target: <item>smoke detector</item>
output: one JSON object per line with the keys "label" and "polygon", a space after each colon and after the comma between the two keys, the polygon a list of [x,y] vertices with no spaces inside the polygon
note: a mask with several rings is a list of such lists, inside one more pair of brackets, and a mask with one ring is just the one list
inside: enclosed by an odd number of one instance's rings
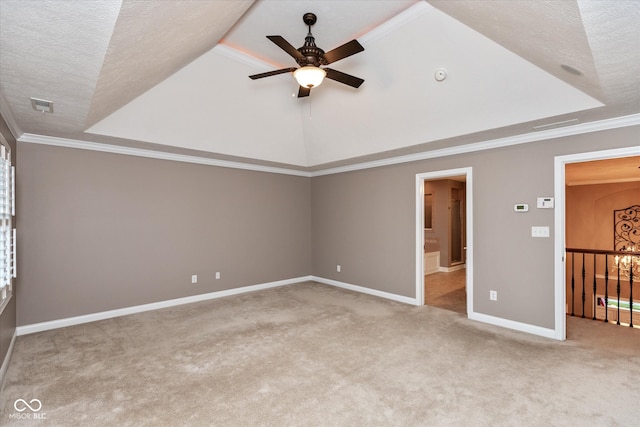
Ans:
{"label": "smoke detector", "polygon": [[35,98],[31,97],[33,98],[30,98],[33,109],[40,112],[45,113],[53,113],[53,102],[51,101]]}
{"label": "smoke detector", "polygon": [[436,70],[435,69],[434,77],[436,81],[440,82],[444,81],[447,77],[447,70],[444,68],[440,68]]}

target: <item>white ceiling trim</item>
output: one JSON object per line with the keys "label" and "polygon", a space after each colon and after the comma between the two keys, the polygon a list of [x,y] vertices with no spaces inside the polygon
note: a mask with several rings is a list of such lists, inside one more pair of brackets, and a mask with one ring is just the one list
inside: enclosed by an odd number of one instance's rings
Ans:
{"label": "white ceiling trim", "polygon": [[133,156],[190,163],[221,167],[263,172],[310,177],[308,172],[289,169],[265,166],[236,162],[220,160],[197,156],[183,155],[172,153],[105,144],[62,138],[31,134],[25,133],[16,140],[22,142],[55,146],[80,149]]}
{"label": "white ceiling trim", "polygon": [[[39,144],[111,153],[205,165],[271,173],[308,177],[314,177],[348,172],[442,157],[486,150],[588,133],[640,125],[640,114],[626,116],[542,131],[480,142],[408,155],[309,172],[292,169],[272,167],[239,162],[226,161],[197,156],[184,155],[84,141],[25,133],[16,139],[19,142]],[[639,146],[636,154],[640,154]]]}
{"label": "white ceiling trim", "polygon": [[559,128],[480,142],[397,157],[328,169],[312,172],[311,176],[319,176],[397,164],[467,153],[528,143],[606,130],[631,126],[640,125],[640,114],[633,115]]}
{"label": "white ceiling trim", "polygon": [[4,119],[9,129],[13,135],[22,135],[22,131],[15,120],[8,103],[3,93],[0,90],[0,113]]}

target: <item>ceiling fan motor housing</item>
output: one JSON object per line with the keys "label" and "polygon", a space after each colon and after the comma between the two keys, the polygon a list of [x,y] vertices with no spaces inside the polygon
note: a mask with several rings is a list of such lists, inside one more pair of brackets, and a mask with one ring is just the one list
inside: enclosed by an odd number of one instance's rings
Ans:
{"label": "ceiling fan motor housing", "polygon": [[309,28],[309,30],[303,46],[297,49],[305,58],[305,60],[301,59],[297,59],[296,62],[301,66],[312,65],[318,67],[321,65],[328,65],[326,60],[324,58],[324,51],[316,46],[314,37],[311,32],[311,26],[315,24],[317,20],[317,18],[315,14],[309,12],[303,15],[303,20]]}
{"label": "ceiling fan motor housing", "polygon": [[300,59],[295,61],[301,66],[312,65],[318,67],[321,65],[328,65],[324,57],[324,51],[321,49],[315,46],[315,44],[313,36],[307,36],[305,41],[305,45],[297,49],[305,58],[305,60]]}

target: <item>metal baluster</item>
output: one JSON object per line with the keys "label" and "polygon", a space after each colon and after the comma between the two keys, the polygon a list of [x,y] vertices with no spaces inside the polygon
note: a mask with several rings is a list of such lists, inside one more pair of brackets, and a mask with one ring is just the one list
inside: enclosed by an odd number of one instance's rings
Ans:
{"label": "metal baluster", "polygon": [[629,325],[632,329],[633,327],[633,257],[631,257],[629,272],[630,294],[629,300],[630,302],[630,321]]}
{"label": "metal baluster", "polygon": [[593,257],[593,267],[594,265],[593,274],[593,307],[592,320],[596,320],[596,268],[596,255],[594,252]]}
{"label": "metal baluster", "polygon": [[582,318],[585,318],[585,302],[586,298],[585,289],[585,279],[586,275],[585,266],[585,254],[583,251],[582,256],[582,272],[581,270],[582,276],[582,296],[581,294],[582,300]]}
{"label": "metal baluster", "polygon": [[617,325],[620,325],[620,293],[621,289],[620,280],[620,274],[619,261],[618,259],[617,280]]}
{"label": "metal baluster", "polygon": [[609,271],[608,264],[608,255],[605,254],[605,317],[604,322],[608,324],[608,284],[609,276],[608,269]]}
{"label": "metal baluster", "polygon": [[571,299],[572,305],[571,316],[575,316],[574,312],[575,298],[574,300],[575,280],[575,254],[576,253],[572,252],[572,266],[571,287]]}

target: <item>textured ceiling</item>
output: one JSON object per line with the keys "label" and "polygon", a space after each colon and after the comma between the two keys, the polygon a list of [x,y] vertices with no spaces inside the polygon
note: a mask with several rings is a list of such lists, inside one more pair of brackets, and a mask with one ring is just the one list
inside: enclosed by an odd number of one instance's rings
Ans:
{"label": "textured ceiling", "polygon": [[204,2],[164,2],[161,8],[157,3],[148,1],[127,1],[123,2],[95,90],[87,125],[94,123],[165,79],[195,59],[213,48],[219,40],[254,2],[250,0],[217,1]]}
{"label": "textured ceiling", "polygon": [[[217,0],[148,2],[141,0],[106,1],[44,0],[37,2],[0,0],[0,112],[10,120],[14,132],[113,144],[265,164],[282,164],[297,168],[317,168],[506,137],[534,131],[533,126],[573,119],[581,123],[640,113],[640,1],[626,1],[446,1],[442,0],[348,1]],[[307,98],[295,98],[296,85],[290,73],[254,81],[246,76],[276,68],[295,66],[293,59],[264,37],[279,34],[295,46],[301,46],[307,31],[301,16],[310,10],[319,16],[312,30],[319,46],[327,51],[356,37],[366,51],[332,64],[332,68],[366,79],[358,90],[328,80]],[[29,96],[54,101],[54,114],[43,114],[30,108]],[[439,83],[432,77],[437,68],[446,68],[449,77]],[[579,76],[564,71],[562,63],[581,71]]]}

